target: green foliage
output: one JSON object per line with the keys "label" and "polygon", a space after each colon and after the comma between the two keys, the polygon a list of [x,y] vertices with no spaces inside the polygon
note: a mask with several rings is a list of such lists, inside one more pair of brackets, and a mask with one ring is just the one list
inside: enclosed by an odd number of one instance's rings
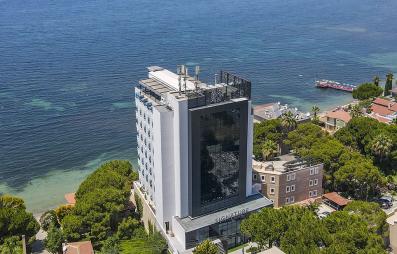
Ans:
{"label": "green foliage", "polygon": [[[287,143],[304,159],[312,163],[323,163],[325,172],[324,187],[328,190],[334,191],[335,190],[343,191],[348,194],[361,199],[366,199],[377,194],[379,190],[385,183],[385,179],[377,168],[373,166],[372,162],[359,153],[347,148],[346,143],[351,144],[352,147],[360,147],[363,145],[357,143],[356,140],[362,141],[368,139],[364,134],[357,135],[351,133],[347,128],[343,128],[336,133],[337,139],[328,135],[317,126],[310,123],[298,125],[297,129],[289,133]],[[368,128],[379,124],[371,122],[367,127],[362,126],[362,132],[369,132]],[[361,122],[363,118],[355,118],[350,122]],[[353,131],[357,132],[358,128],[354,128]]]}
{"label": "green foliage", "polygon": [[4,239],[2,246],[1,244],[0,247],[0,254],[22,254],[23,252],[22,242],[18,236],[14,236]]}
{"label": "green foliage", "polygon": [[379,187],[385,185],[385,179],[380,172],[372,163],[369,159],[361,158],[357,159],[350,160],[337,171],[335,173],[335,181],[338,186],[338,190],[345,192],[348,196],[354,197],[358,199],[367,200],[372,196],[376,196],[379,192]]}
{"label": "green foliage", "polygon": [[397,125],[388,125],[371,118],[360,117],[358,118],[353,118],[346,126],[335,133],[336,138],[345,145],[350,147],[358,151],[363,155],[373,160],[376,166],[380,167],[381,171],[386,174],[393,174],[397,166]]}
{"label": "green foliage", "polygon": [[57,227],[52,224],[51,223],[48,229],[47,236],[44,241],[44,245],[47,250],[51,253],[57,254],[62,252],[62,243],[63,243],[65,239],[64,240],[63,234],[60,228]]}
{"label": "green foliage", "polygon": [[53,210],[49,210],[42,214],[39,221],[40,221],[40,224],[43,230],[46,231],[50,228],[51,225],[58,227],[60,226],[57,217],[56,212]]}
{"label": "green foliage", "polygon": [[119,254],[120,252],[120,245],[119,240],[118,238],[113,236],[114,237],[110,237],[103,242],[102,247],[100,253],[101,254]]}
{"label": "green foliage", "polygon": [[118,226],[117,235],[118,238],[123,240],[132,238],[135,234],[136,228],[137,230],[140,226],[140,222],[135,219],[130,217],[126,218],[124,218]]}
{"label": "green foliage", "polygon": [[277,153],[277,144],[271,140],[267,140],[263,143],[262,150],[262,157],[264,160],[268,160],[273,158],[274,154]]}
{"label": "green foliage", "polygon": [[139,238],[140,237],[135,237],[134,239],[130,240],[124,240],[120,242],[120,249],[122,254],[138,253],[142,254],[165,253],[166,253],[167,248],[167,244],[163,237],[162,237],[160,233],[156,232],[152,235],[148,236]]}
{"label": "green foliage", "polygon": [[61,222],[65,216],[71,214],[73,210],[74,205],[62,205],[55,209],[55,213],[57,217],[58,222]]}
{"label": "green foliage", "polygon": [[263,157],[262,150],[264,143],[268,140],[270,140],[277,144],[281,144],[282,143],[283,133],[283,128],[280,119],[271,119],[273,120],[262,121],[264,122],[254,124],[254,135],[253,152],[255,156],[255,158],[259,160],[263,160],[264,158]]}
{"label": "green foliage", "polygon": [[95,248],[98,248],[102,242],[115,232],[117,231],[118,225],[123,219],[129,203],[130,190],[132,181],[136,176],[133,172],[131,164],[127,161],[111,161],[104,164],[91,174],[87,178],[80,186],[76,194],[76,204],[69,214],[64,217],[61,223],[65,237],[69,240],[75,240],[88,239],[92,241]]}
{"label": "green foliage", "polygon": [[0,196],[0,209],[3,208],[9,208],[22,209],[26,209],[24,202],[25,201],[21,198],[5,194]]}
{"label": "green foliage", "polygon": [[[333,213],[325,219],[320,220],[313,211],[307,208],[294,206],[289,206],[278,209],[266,208],[257,213],[252,214],[242,222],[241,227],[242,232],[249,236],[261,247],[270,247],[274,245],[278,246],[287,253],[386,253],[380,233],[384,228],[386,216],[372,203],[359,202],[357,203],[352,203],[346,211],[338,211]],[[372,207],[375,211],[371,211]]]}
{"label": "green foliage", "polygon": [[371,83],[366,83],[361,85],[356,89],[354,89],[352,94],[354,99],[365,100],[371,98],[377,97],[381,95],[383,93],[383,89],[382,88]]}
{"label": "green foliage", "polygon": [[386,76],[386,80],[385,87],[384,95],[387,96],[391,94],[392,86],[393,79],[393,75],[392,73],[388,73]]}
{"label": "green foliage", "polygon": [[217,254],[219,253],[219,249],[218,248],[214,243],[209,240],[205,240],[196,247],[193,251],[194,254]]}
{"label": "green foliage", "polygon": [[25,235],[29,243],[33,242],[34,238],[40,227],[38,223],[31,213],[26,212],[25,206],[23,200],[15,197],[2,195],[0,198],[1,202],[0,213],[0,244],[3,244],[5,239],[11,237],[16,236],[20,239],[21,235]]}
{"label": "green foliage", "polygon": [[143,214],[143,207],[142,202],[138,195],[136,193],[134,196],[136,208],[136,211],[138,215],[139,219],[141,219]]}
{"label": "green foliage", "polygon": [[281,123],[284,128],[288,131],[294,130],[297,126],[297,122],[295,118],[295,117],[291,111],[289,111],[287,112],[282,114],[281,119]]}

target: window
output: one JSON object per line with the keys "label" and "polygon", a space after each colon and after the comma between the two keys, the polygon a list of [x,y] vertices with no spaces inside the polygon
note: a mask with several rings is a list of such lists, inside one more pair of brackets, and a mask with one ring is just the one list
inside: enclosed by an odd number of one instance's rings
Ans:
{"label": "window", "polygon": [[309,186],[313,186],[313,180],[309,180]]}
{"label": "window", "polygon": [[291,185],[290,189],[291,187],[291,192],[294,192],[295,190],[295,185]]}
{"label": "window", "polygon": [[257,179],[257,175],[255,174],[253,174],[253,179],[256,180]]}
{"label": "window", "polygon": [[317,195],[317,190],[314,190],[313,193],[313,197],[316,197]]}
{"label": "window", "polygon": [[312,197],[312,191],[309,191],[309,197]]}
{"label": "window", "polygon": [[314,179],[314,185],[318,185],[318,179]]}
{"label": "window", "polygon": [[265,181],[265,176],[263,174],[261,177],[262,182],[263,181]]}
{"label": "window", "polygon": [[314,169],[312,167],[310,170],[310,175],[313,175],[314,173]]}
{"label": "window", "polygon": [[315,168],[315,174],[318,174],[319,172],[319,168]]}
{"label": "window", "polygon": [[275,183],[275,176],[271,176],[271,183]]}
{"label": "window", "polygon": [[270,188],[270,194],[274,194],[275,192],[275,188]]}
{"label": "window", "polygon": [[284,200],[286,200],[285,203],[288,204],[290,203],[290,198],[288,197]]}
{"label": "window", "polygon": [[286,193],[289,193],[290,191],[290,186],[286,186]]}
{"label": "window", "polygon": [[291,196],[290,199],[290,203],[294,203],[294,196]]}
{"label": "window", "polygon": [[288,174],[287,177],[287,181],[290,181],[295,180],[296,174],[297,173],[291,173],[293,174]]}

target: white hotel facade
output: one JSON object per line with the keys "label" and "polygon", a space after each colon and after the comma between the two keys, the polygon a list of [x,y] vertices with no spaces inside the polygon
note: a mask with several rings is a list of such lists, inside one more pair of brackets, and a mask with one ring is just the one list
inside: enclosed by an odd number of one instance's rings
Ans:
{"label": "white hotel facade", "polygon": [[165,234],[170,247],[174,253],[189,253],[197,244],[206,239],[220,239],[227,249],[247,241],[239,230],[240,221],[248,214],[264,207],[273,205],[270,201],[252,189],[252,159],[253,119],[250,96],[252,83],[227,72],[220,72],[217,84],[207,85],[187,75],[187,70],[183,66],[177,74],[157,66],[148,67],[148,78],[141,80],[135,88],[136,116],[139,181],[134,183],[134,194],[139,196],[144,206],[144,221],[147,226],[149,221]]}

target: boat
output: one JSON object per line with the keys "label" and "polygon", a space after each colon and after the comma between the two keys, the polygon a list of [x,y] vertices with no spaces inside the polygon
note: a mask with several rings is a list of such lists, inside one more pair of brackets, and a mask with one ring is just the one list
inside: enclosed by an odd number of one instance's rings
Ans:
{"label": "boat", "polygon": [[336,82],[336,81],[327,80],[323,79],[324,80],[319,80],[315,81],[315,86],[319,88],[330,88],[338,90],[346,91],[347,92],[352,92],[355,88],[356,90],[357,86],[349,84]]}

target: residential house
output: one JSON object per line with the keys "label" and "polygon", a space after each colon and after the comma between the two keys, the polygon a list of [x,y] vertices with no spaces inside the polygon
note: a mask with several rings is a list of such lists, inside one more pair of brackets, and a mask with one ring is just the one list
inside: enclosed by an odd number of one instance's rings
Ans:
{"label": "residential house", "polygon": [[326,120],[325,122],[325,126],[326,130],[331,131],[331,132],[339,130],[341,128],[345,127],[347,123],[351,120],[351,117],[349,113],[342,109],[335,109],[335,110],[327,112],[325,116]]}

